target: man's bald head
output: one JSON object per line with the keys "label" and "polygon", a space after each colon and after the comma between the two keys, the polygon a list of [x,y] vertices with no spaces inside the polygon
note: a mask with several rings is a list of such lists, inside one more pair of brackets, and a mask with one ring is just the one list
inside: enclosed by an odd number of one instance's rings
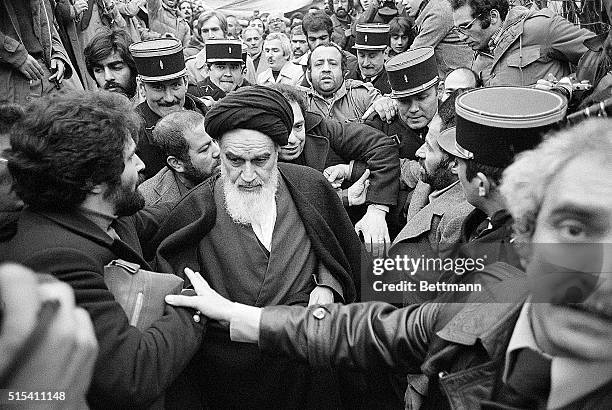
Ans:
{"label": "man's bald head", "polygon": [[441,97],[442,101],[446,100],[451,93],[459,89],[468,89],[475,88],[480,86],[480,80],[477,74],[469,68],[461,67],[450,72],[447,76],[444,82],[444,91]]}

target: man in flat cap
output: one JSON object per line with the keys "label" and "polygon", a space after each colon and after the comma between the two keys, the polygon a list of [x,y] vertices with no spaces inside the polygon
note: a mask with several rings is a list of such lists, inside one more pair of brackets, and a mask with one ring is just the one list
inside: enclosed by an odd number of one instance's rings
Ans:
{"label": "man in flat cap", "polygon": [[187,93],[188,82],[182,48],[180,41],[173,38],[162,38],[132,44],[129,49],[136,64],[140,92],[146,99],[134,109],[144,120],[144,129],[139,139],[137,151],[146,166],[144,173],[146,178],[152,177],[166,165],[166,158],[159,147],[154,144],[152,132],[159,119],[171,113],[186,109],[205,114],[207,109],[204,103],[195,97]]}
{"label": "man in flat cap", "polygon": [[[185,266],[202,272],[220,294],[241,302],[259,306],[280,305],[308,305],[338,301],[357,301],[362,247],[336,193],[320,172],[312,168],[277,162],[281,147],[286,145],[293,126],[292,108],[279,92],[260,85],[242,88],[218,101],[206,115],[205,128],[209,135],[220,142],[221,175],[207,180],[185,196],[161,228],[158,238],[157,261],[159,270],[183,275]],[[299,407],[313,399],[313,393],[322,383],[327,398],[334,384],[317,378],[300,363],[261,356],[256,349],[230,341],[228,330],[210,322],[201,351],[201,360],[194,361],[192,366],[207,406],[212,408],[243,407],[245,403],[254,408],[287,408]]]}
{"label": "man in flat cap", "polygon": [[356,33],[355,48],[357,52],[358,65],[360,74],[356,79],[370,83],[384,95],[391,94],[391,87],[384,66],[385,61],[387,54],[386,50],[389,44],[389,25],[385,24],[358,24],[356,28]]}
{"label": "man in flat cap", "polygon": [[206,99],[211,103],[222,98],[239,87],[251,85],[244,77],[244,61],[242,58],[242,44],[240,40],[224,39],[209,39],[205,45],[206,53],[206,61],[208,69],[208,75],[204,80],[199,82],[195,85],[190,85],[188,89],[191,94],[197,97]]}

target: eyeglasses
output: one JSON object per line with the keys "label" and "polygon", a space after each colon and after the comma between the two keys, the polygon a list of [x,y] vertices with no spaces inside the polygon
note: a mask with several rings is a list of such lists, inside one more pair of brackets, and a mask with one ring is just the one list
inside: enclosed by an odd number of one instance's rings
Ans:
{"label": "eyeglasses", "polygon": [[467,34],[468,30],[472,27],[475,22],[482,14],[481,12],[479,15],[478,15],[472,20],[470,22],[461,24],[453,27],[454,30],[463,34]]}

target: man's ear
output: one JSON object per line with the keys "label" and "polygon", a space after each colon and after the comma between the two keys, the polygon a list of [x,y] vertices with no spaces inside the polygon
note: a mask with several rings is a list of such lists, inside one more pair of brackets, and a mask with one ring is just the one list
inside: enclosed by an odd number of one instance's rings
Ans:
{"label": "man's ear", "polygon": [[501,26],[502,20],[499,11],[496,9],[492,9],[490,12],[490,17],[492,26],[493,25],[497,25],[499,23]]}
{"label": "man's ear", "polygon": [[97,194],[95,195],[105,192],[103,191],[109,187],[105,184],[96,184],[98,185],[94,185],[93,187],[90,191],[91,194]]}
{"label": "man's ear", "polygon": [[[476,177],[473,179],[478,179],[479,192],[479,196],[482,196],[484,197],[489,195],[491,191],[492,187],[492,185],[488,178],[482,172],[478,172]],[[480,195],[482,191],[485,194],[481,195]]]}
{"label": "man's ear", "polygon": [[140,94],[143,96],[146,96],[146,91],[144,82],[142,80],[138,79],[137,81],[138,89],[140,90]]}
{"label": "man's ear", "polygon": [[166,160],[167,163],[169,168],[177,172],[182,173],[185,171],[184,163],[180,160],[174,156],[168,156]]}
{"label": "man's ear", "polygon": [[449,163],[449,169],[450,169],[452,174],[457,175],[459,174],[459,170],[458,172],[459,166],[459,162],[456,157]]}

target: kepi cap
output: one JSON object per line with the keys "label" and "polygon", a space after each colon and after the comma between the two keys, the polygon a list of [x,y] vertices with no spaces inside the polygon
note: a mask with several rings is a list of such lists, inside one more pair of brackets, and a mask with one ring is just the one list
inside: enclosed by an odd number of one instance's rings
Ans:
{"label": "kepi cap", "polygon": [[461,94],[456,101],[456,133],[453,137],[450,133],[440,137],[438,143],[442,149],[460,158],[472,159],[483,165],[505,168],[512,162],[517,153],[533,148],[541,142],[543,135],[564,118],[567,110],[567,99],[555,93],[533,88],[503,86],[474,89]]}
{"label": "kepi cap", "polygon": [[183,48],[179,40],[172,38],[159,38],[135,43],[129,46],[130,53],[134,59],[137,71],[142,80],[146,82],[153,82],[164,81],[178,78],[186,74],[186,71],[183,52]]}
{"label": "kepi cap", "polygon": [[223,62],[225,63],[229,62],[242,63],[242,43],[240,40],[226,39],[210,39],[206,41],[206,62],[209,63]]}
{"label": "kepi cap", "polygon": [[401,53],[390,59],[385,63],[385,67],[392,90],[391,97],[396,99],[413,95],[436,85],[439,81],[437,65],[432,47],[421,47]]}
{"label": "kepi cap", "polygon": [[372,23],[370,24],[357,24],[356,29],[355,45],[354,46],[355,49],[370,50],[378,50],[382,51],[386,49],[389,44],[389,36],[390,26],[387,24],[376,24]]}

